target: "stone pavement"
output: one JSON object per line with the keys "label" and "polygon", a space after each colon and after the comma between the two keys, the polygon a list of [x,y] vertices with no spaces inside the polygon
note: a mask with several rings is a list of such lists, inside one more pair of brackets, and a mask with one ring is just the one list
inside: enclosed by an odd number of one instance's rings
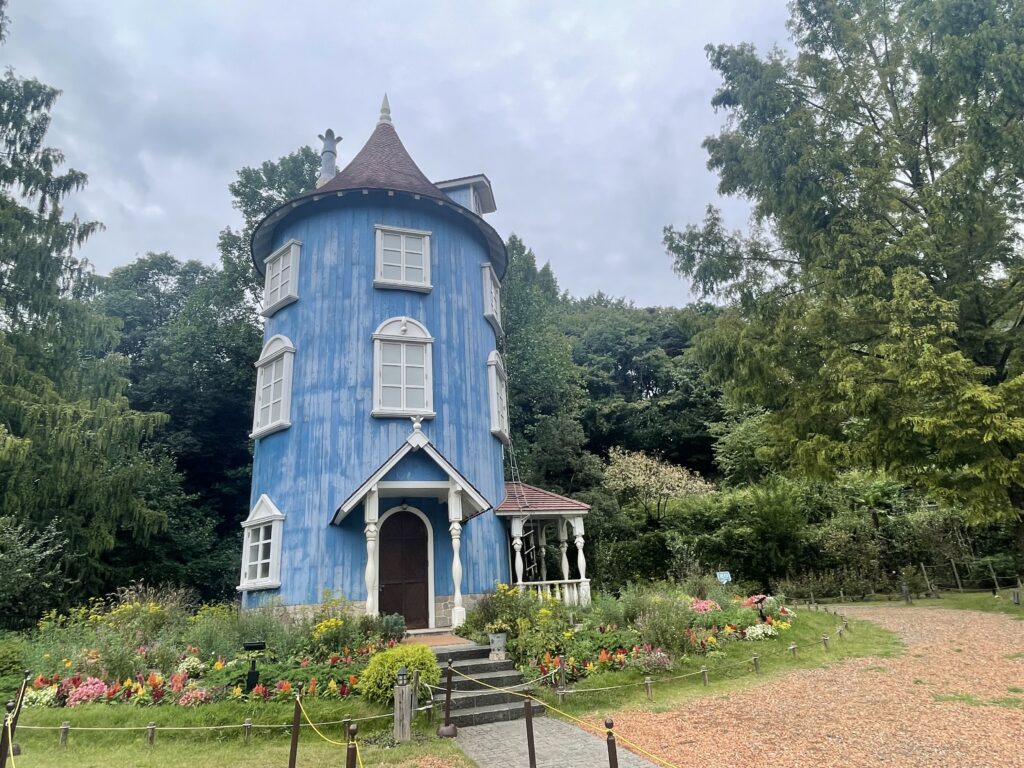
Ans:
{"label": "stone pavement", "polygon": [[[603,768],[608,765],[608,753],[605,739],[568,723],[548,717],[536,717],[534,721],[535,744],[538,768]],[[460,748],[482,768],[527,768],[528,764],[525,723],[524,719],[460,728],[456,739]],[[618,745],[618,765],[622,768],[657,768],[654,763],[644,760]]]}

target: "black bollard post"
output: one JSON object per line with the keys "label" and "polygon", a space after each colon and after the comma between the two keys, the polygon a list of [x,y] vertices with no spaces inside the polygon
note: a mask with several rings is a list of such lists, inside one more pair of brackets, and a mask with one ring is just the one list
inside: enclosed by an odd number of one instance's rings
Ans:
{"label": "black bollard post", "polygon": [[349,727],[347,732],[346,763],[346,768],[357,768],[357,750],[356,739],[358,728],[357,724],[353,723]]}
{"label": "black bollard post", "polygon": [[529,768],[537,768],[533,723],[532,700],[528,698],[524,700],[524,711],[527,737],[528,759]]}
{"label": "black bollard post", "polygon": [[457,734],[457,727],[451,721],[451,704],[453,681],[453,660],[449,657],[447,670],[444,715],[444,721],[437,731],[437,735],[442,738],[454,738]]}
{"label": "black bollard post", "polygon": [[609,763],[609,768],[618,768],[617,749],[613,728],[614,724],[612,718],[605,719],[605,725],[607,733],[607,744]]}
{"label": "black bollard post", "polygon": [[301,720],[301,697],[303,684],[299,683],[297,687],[297,691],[295,695],[295,704],[293,714],[289,760],[289,768],[296,768],[297,760],[297,753]]}

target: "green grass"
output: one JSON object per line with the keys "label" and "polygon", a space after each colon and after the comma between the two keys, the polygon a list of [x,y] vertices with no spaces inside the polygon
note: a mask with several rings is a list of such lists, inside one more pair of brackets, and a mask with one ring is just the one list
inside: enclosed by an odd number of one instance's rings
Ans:
{"label": "green grass", "polygon": [[[68,719],[72,726],[67,751],[59,749],[57,730],[41,731],[19,728],[16,738],[25,753],[17,761],[18,768],[108,768],[114,756],[119,764],[144,768],[173,765],[189,765],[198,768],[249,768],[253,765],[287,765],[290,742],[289,728],[294,706],[285,702],[249,706],[224,701],[194,709],[176,707],[138,708],[127,706],[88,705],[73,709],[25,709],[19,725],[57,725]],[[365,766],[416,766],[418,758],[434,757],[455,768],[472,768],[475,764],[463,755],[452,742],[431,736],[436,725],[427,724],[422,716],[417,720],[414,743],[398,746],[392,740],[390,718],[358,723],[360,747]],[[304,767],[344,765],[344,748],[324,742],[307,726],[300,731],[299,763]],[[314,722],[334,721],[349,715],[362,718],[383,711],[355,699],[343,702],[316,700],[306,702],[307,711]],[[161,726],[240,724],[248,716],[257,724],[271,724],[275,728],[254,728],[250,744],[244,744],[242,728],[219,731],[161,731]],[[73,728],[143,726],[152,720],[157,723],[156,745],[148,747],[145,731],[77,731]],[[335,742],[343,740],[340,724],[319,729]]]}
{"label": "green grass", "polygon": [[[615,710],[637,708],[657,712],[671,710],[684,700],[703,695],[714,694],[754,685],[759,680],[779,675],[792,670],[821,667],[852,657],[893,657],[903,652],[903,645],[895,634],[870,622],[850,619],[848,632],[839,640],[835,631],[840,623],[839,617],[821,612],[800,611],[791,629],[774,639],[756,642],[736,641],[724,645],[725,658],[706,660],[700,657],[686,660],[671,672],[654,677],[654,701],[649,703],[643,686],[590,693],[576,693],[566,696],[564,706],[558,706],[556,693],[547,688],[537,697],[572,716],[600,722]],[[595,673],[574,686],[579,690],[632,683],[642,683],[644,676],[637,671]],[[705,662],[709,669],[710,686],[705,689],[700,674],[677,680],[664,679],[700,670]],[[750,658],[755,654],[761,655],[761,678],[755,676]],[[791,642],[801,646],[796,659],[786,650]],[[830,634],[830,649],[826,651],[821,642],[822,634]]]}
{"label": "green grass", "polygon": [[1011,598],[1011,591],[1004,588],[998,597],[994,596],[990,592],[980,593],[941,592],[940,598],[913,598],[913,606],[906,606],[902,599],[889,601],[883,600],[872,600],[861,602],[851,602],[852,605],[881,605],[887,607],[927,607],[1002,613],[1024,621],[1024,606],[1014,605]]}
{"label": "green grass", "polygon": [[1016,708],[1020,708],[1024,707],[1024,699],[1012,696],[989,699],[981,699],[971,694],[963,693],[955,694],[937,694],[933,695],[933,699],[940,702],[956,702],[966,704],[970,706],[992,706]]}

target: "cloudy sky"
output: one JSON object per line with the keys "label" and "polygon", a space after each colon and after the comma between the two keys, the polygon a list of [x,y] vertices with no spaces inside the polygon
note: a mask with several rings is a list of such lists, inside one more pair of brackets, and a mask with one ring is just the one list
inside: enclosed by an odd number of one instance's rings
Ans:
{"label": "cloudy sky", "polygon": [[[286,155],[330,126],[342,136],[338,165],[345,165],[374,129],[382,94],[388,92],[396,127],[414,159],[432,180],[485,172],[493,183],[498,210],[488,218],[503,236],[516,232],[543,261],[550,261],[562,286],[577,296],[602,291],[644,304],[684,304],[689,298],[686,283],[673,275],[660,241],[662,226],[698,221],[717,194],[700,142],[721,124],[709,103],[718,81],[702,51],[706,43],[752,42],[762,50],[787,43],[783,0],[692,2],[364,2],[232,0],[44,0],[10,0],[11,27],[0,58],[18,72],[62,89],[49,138],[91,182],[68,207],[108,226],[87,245],[85,254],[103,274],[149,251],[169,250],[178,257],[215,261],[217,232],[239,222],[226,189],[239,168]],[[743,225],[746,207],[739,201],[724,202],[732,224]]]}

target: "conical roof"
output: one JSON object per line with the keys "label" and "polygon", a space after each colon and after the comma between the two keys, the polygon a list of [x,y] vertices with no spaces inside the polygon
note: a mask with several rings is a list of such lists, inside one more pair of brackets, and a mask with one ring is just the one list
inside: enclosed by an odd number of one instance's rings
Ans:
{"label": "conical roof", "polygon": [[383,189],[408,192],[441,199],[447,199],[446,195],[425,176],[408,153],[391,122],[381,120],[362,149],[342,171],[316,191],[320,193],[357,189]]}

